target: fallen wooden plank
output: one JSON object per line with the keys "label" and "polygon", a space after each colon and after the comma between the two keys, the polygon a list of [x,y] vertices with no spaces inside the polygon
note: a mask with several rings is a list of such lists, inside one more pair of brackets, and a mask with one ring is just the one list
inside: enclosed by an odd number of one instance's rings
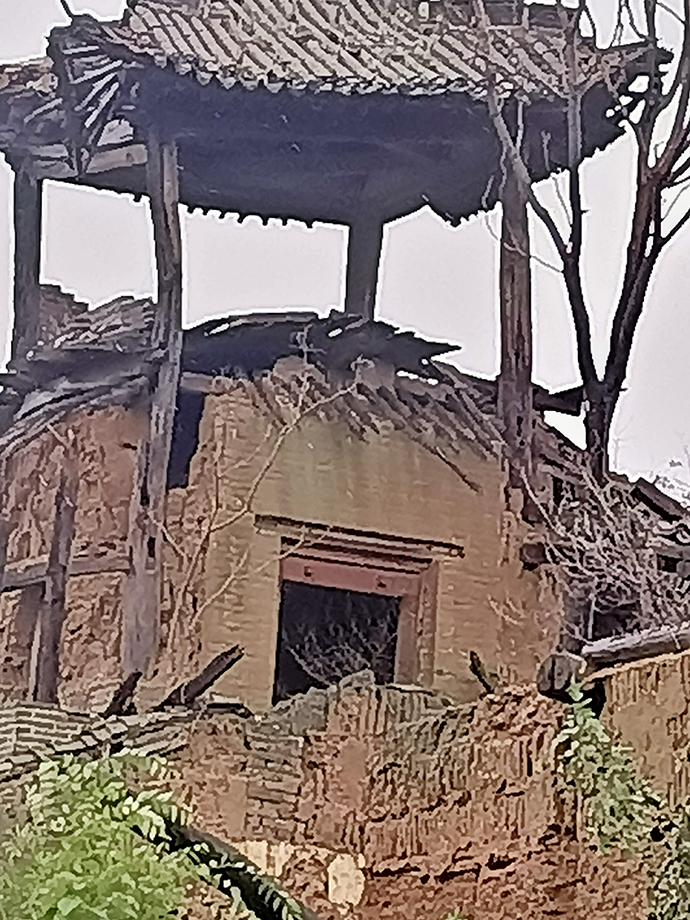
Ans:
{"label": "fallen wooden plank", "polygon": [[134,710],[132,699],[138,683],[143,674],[139,671],[135,671],[130,673],[122,682],[114,693],[110,703],[103,713],[103,718],[106,719],[112,716],[126,714]]}

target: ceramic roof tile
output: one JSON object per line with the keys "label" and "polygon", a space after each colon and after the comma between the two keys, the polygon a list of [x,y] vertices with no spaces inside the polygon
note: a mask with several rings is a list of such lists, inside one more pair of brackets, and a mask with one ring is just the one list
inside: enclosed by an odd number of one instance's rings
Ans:
{"label": "ceramic roof tile", "polygon": [[[94,24],[93,29],[112,49],[150,59],[160,66],[170,63],[179,73],[193,72],[203,83],[216,78],[226,87],[239,82],[250,89],[262,84],[268,87],[350,92],[393,91],[415,93],[464,92],[479,99],[485,95],[487,74],[494,76],[499,92],[505,95],[517,91],[544,99],[564,96],[564,32],[560,27],[524,24],[481,27],[469,23],[464,5],[435,1],[416,5],[397,0],[219,0],[197,4],[197,10],[162,0],[137,0],[122,21]],[[601,51],[582,40],[578,48],[580,88],[602,81],[602,72],[619,70],[643,52],[639,46]]]}

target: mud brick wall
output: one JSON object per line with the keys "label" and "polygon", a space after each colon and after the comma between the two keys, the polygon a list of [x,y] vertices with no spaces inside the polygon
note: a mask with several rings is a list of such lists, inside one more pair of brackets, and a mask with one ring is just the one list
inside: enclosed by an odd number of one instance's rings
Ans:
{"label": "mud brick wall", "polygon": [[[16,814],[20,804],[16,772],[27,768],[37,754],[57,748],[97,750],[100,744],[116,742],[140,751],[167,754],[177,768],[176,794],[191,805],[195,824],[235,844],[327,920],[439,920],[452,910],[462,910],[472,920],[579,920],[594,915],[600,920],[645,920],[645,876],[634,861],[599,856],[579,837],[572,801],[564,801],[555,788],[550,751],[561,713],[561,706],[538,696],[529,688],[515,688],[470,704],[459,704],[434,691],[375,685],[362,673],[326,691],[313,690],[259,717],[243,718],[229,712],[171,712],[98,720],[29,704],[0,707],[0,812]],[[189,920],[207,920],[210,909],[201,895],[189,904]]]}
{"label": "mud brick wall", "polygon": [[603,717],[621,740],[632,749],[641,769],[661,792],[665,794],[673,807],[688,800],[690,796],[690,652],[686,651],[628,663],[600,672],[605,684],[607,702]]}
{"label": "mud brick wall", "polygon": [[75,438],[79,487],[72,554],[96,557],[125,552],[128,527],[128,513],[142,420],[136,411],[121,406],[102,409],[75,411],[54,426],[54,433],[48,430],[15,452],[8,463],[3,512],[10,525],[7,560],[10,566],[24,567],[45,559],[49,550],[54,512],[55,495],[63,462],[63,444],[69,431]]}
{"label": "mud brick wall", "polygon": [[[483,460],[464,448],[453,461],[481,486],[475,493],[447,464],[387,422],[358,435],[332,411],[328,418],[307,417],[285,438],[268,470],[265,466],[275,433],[266,403],[257,399],[248,382],[221,378],[216,393],[207,395],[188,486],[169,492],[162,604],[163,635],[159,662],[138,690],[143,703],[154,702],[183,680],[194,676],[215,654],[237,643],[245,649],[245,657],[214,689],[223,695],[239,698],[256,711],[268,709],[272,696],[280,598],[281,534],[260,529],[256,520],[268,516],[416,540],[462,545],[465,556],[431,552],[438,573],[434,622],[427,641],[433,652],[428,683],[461,700],[474,700],[482,688],[468,667],[468,650],[476,650],[490,670],[497,670],[505,683],[533,679],[540,661],[553,647],[560,623],[560,603],[545,567],[530,573],[520,565],[519,550],[526,533],[517,508],[505,510],[503,474],[499,462]],[[135,406],[76,411],[14,454],[9,463],[3,513],[9,522],[8,567],[15,574],[47,561],[64,437],[69,430],[76,439],[79,485],[72,559],[83,563],[110,561],[117,571],[70,576],[61,655],[60,701],[66,707],[98,711],[120,681],[121,602],[127,555],[130,504],[145,418]],[[0,599],[0,696],[22,697],[28,685],[28,660],[37,602],[34,587],[5,593]],[[251,493],[250,513],[237,516]],[[220,527],[206,533],[212,516]]]}
{"label": "mud brick wall", "polygon": [[[222,649],[238,643],[246,649],[245,657],[217,686],[218,693],[240,698],[258,712],[270,706],[278,627],[281,535],[260,529],[256,518],[272,517],[424,541],[459,544],[465,549],[463,558],[442,551],[433,554],[438,570],[432,686],[461,700],[473,700],[482,689],[468,667],[468,651],[475,650],[490,669],[497,669],[506,684],[534,679],[539,662],[553,649],[560,623],[560,603],[546,566],[530,573],[522,567],[518,553],[527,533],[517,507],[506,510],[503,473],[498,461],[481,460],[467,447],[453,461],[481,487],[476,493],[447,464],[385,421],[358,437],[344,421],[307,416],[282,442],[273,462],[266,468],[275,436],[269,412],[246,381],[217,379],[217,391],[206,396],[197,449],[191,463],[188,486],[169,493],[167,524],[175,545],[166,547],[165,622],[176,622],[170,653],[160,664],[160,687],[148,686],[152,697],[161,692],[165,674],[192,674]],[[205,524],[215,512],[216,522],[231,521],[252,494],[251,511],[203,540]],[[188,595],[180,610],[180,589],[188,584]]]}
{"label": "mud brick wall", "polygon": [[[67,436],[74,438],[79,486],[71,555],[73,562],[83,567],[103,565],[120,571],[73,575],[68,580],[65,618],[60,651],[60,702],[67,708],[85,710],[102,708],[121,679],[120,657],[122,589],[126,570],[130,504],[143,425],[142,413],[133,408],[121,406],[102,409],[75,411],[13,454],[8,463],[2,510],[8,526],[7,563],[9,576],[24,573],[47,562],[52,535],[56,494]],[[41,593],[40,581],[23,588],[6,591],[0,595],[0,698],[25,698],[28,685],[29,656]]]}
{"label": "mud brick wall", "polygon": [[241,736],[235,723],[215,717],[198,725],[178,763],[199,823],[234,841],[249,855],[327,919],[378,920],[382,917],[439,920],[451,910],[462,910],[473,920],[541,920],[551,917],[579,920],[590,915],[607,920],[643,920],[645,913],[645,877],[635,861],[600,857],[578,837],[573,802],[564,802],[555,787],[550,751],[562,707],[527,690],[513,690],[470,704],[459,704],[435,692],[373,685],[359,675],[328,691],[313,691],[244,724]]}

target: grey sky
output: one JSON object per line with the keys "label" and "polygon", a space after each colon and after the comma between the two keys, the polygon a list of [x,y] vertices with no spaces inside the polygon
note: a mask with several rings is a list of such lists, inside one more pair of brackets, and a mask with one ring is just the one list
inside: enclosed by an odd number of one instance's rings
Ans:
{"label": "grey sky", "polygon": [[[387,229],[378,296],[378,317],[461,346],[453,361],[470,372],[493,376],[497,369],[497,214],[474,218],[455,230],[426,210],[398,222]],[[263,226],[254,218],[240,226],[233,218],[184,214],[183,224],[185,241],[186,320],[189,324],[219,313],[302,306],[323,311],[342,302],[343,260],[346,237],[342,228],[322,226],[309,230],[297,224]],[[685,407],[690,386],[690,225],[661,258],[635,344],[628,388],[621,401],[614,429],[613,457],[616,467],[633,475],[662,469],[671,458],[683,458],[683,444],[690,445],[690,415]],[[54,184],[48,185],[43,280],[57,283],[95,305],[124,292],[147,293],[152,291],[151,249],[145,204],[134,204],[131,198]],[[585,170],[587,283],[599,359],[605,356],[607,331],[618,288],[633,173],[632,146],[625,138],[591,160]],[[553,389],[577,383],[572,327],[560,275],[541,264],[534,264],[535,309],[535,379]],[[67,22],[58,0],[0,0],[0,61],[19,60],[44,53],[45,39],[51,26]],[[0,345],[7,342],[11,313],[11,170],[0,160]],[[109,18],[121,14],[123,0],[72,1],[73,9]],[[535,225],[535,250],[546,262],[558,262],[541,228]],[[567,418],[561,427],[575,437],[578,422]]]}

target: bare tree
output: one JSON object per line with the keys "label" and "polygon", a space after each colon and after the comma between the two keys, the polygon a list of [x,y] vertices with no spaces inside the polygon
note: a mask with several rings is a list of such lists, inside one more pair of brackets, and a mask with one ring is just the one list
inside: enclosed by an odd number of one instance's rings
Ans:
{"label": "bare tree", "polygon": [[602,486],[586,473],[577,485],[566,485],[564,495],[557,508],[550,511],[541,505],[542,514],[547,527],[542,530],[547,560],[555,564],[554,571],[566,602],[565,633],[578,646],[599,636],[663,626],[677,627],[690,621],[690,582],[674,573],[659,570],[657,550],[661,544],[657,518],[636,500],[628,484],[611,481]]}
{"label": "bare tree", "polygon": [[[562,66],[567,102],[567,195],[558,197],[568,216],[568,231],[562,232],[557,214],[536,196],[523,150],[521,125],[511,129],[492,75],[488,73],[488,104],[491,118],[504,152],[505,166],[503,183],[514,177],[531,208],[544,225],[557,251],[575,327],[578,363],[585,393],[585,419],[587,448],[593,474],[600,483],[608,470],[608,449],[612,418],[626,379],[634,336],[645,302],[652,274],[663,249],[671,242],[690,219],[690,202],[685,194],[690,184],[690,0],[618,0],[618,15],[611,42],[618,43],[629,33],[644,47],[645,77],[640,77],[622,94],[618,94],[602,66],[601,78],[609,84],[616,105],[635,144],[637,165],[633,212],[629,229],[622,288],[615,307],[605,368],[600,374],[594,362],[589,310],[583,282],[583,244],[586,208],[583,203],[581,169],[583,156],[582,105],[583,93],[579,62],[583,23],[590,23],[596,35],[595,18],[586,0],[578,0],[577,7],[566,7],[562,0],[555,1],[566,38]],[[673,54],[663,48],[660,37],[662,17],[670,17],[680,36]],[[486,41],[492,42],[483,0],[474,0],[480,21],[486,25]]]}

